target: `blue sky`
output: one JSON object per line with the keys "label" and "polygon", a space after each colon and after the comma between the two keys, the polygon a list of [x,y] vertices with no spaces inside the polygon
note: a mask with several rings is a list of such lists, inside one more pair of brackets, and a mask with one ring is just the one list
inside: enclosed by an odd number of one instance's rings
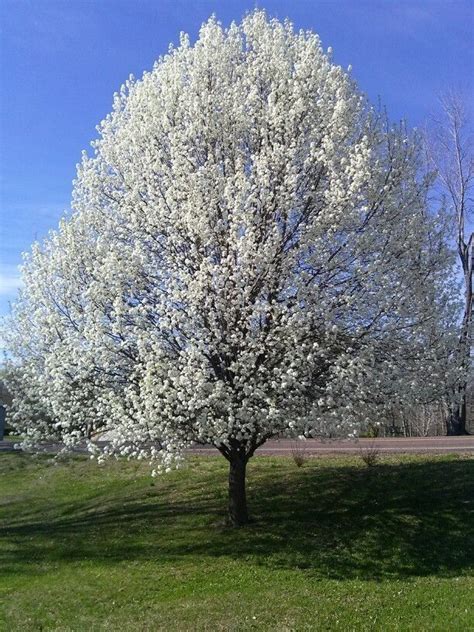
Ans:
{"label": "blue sky", "polygon": [[201,23],[213,13],[225,24],[240,19],[245,12],[257,6],[280,18],[289,17],[297,28],[310,28],[319,34],[325,47],[332,46],[336,63],[353,66],[353,75],[372,101],[381,98],[392,119],[406,118],[411,126],[421,126],[436,106],[437,95],[448,86],[460,86],[468,96],[471,112],[473,107],[474,51],[474,2],[470,0],[308,0],[253,2],[230,0],[3,0],[0,4],[1,38],[0,61],[0,315],[7,313],[19,283],[17,266],[21,261],[21,252],[56,226],[63,211],[68,208],[76,165],[82,152],[96,135],[95,126],[111,110],[112,96],[131,72],[139,77],[172,42],[177,42],[180,31],[186,31],[195,39]]}

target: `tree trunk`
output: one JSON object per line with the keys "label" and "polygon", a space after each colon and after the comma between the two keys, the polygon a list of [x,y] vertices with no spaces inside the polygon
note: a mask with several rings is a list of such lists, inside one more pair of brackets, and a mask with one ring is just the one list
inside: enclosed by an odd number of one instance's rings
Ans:
{"label": "tree trunk", "polygon": [[[472,304],[473,300],[472,283],[472,278],[474,259],[474,252],[470,245],[463,263],[465,270],[466,285],[467,287],[465,294],[465,307],[459,342],[459,352],[461,356],[461,363],[464,373],[464,379],[458,386],[458,396],[460,400],[452,410],[447,425],[447,435],[461,435],[468,434],[466,422],[467,420],[467,393],[468,381],[467,376],[470,375],[472,367],[471,347],[472,341]],[[469,243],[471,243],[473,237],[472,234]]]}
{"label": "tree trunk", "polygon": [[447,436],[456,436],[468,434],[466,426],[467,406],[466,397],[467,395],[465,386],[462,390],[462,401],[458,404],[455,407],[452,411],[447,420]]}
{"label": "tree trunk", "polygon": [[238,527],[246,525],[249,521],[246,498],[246,472],[247,458],[236,454],[233,454],[229,461],[230,462],[229,475],[229,516],[230,522],[233,526]]}

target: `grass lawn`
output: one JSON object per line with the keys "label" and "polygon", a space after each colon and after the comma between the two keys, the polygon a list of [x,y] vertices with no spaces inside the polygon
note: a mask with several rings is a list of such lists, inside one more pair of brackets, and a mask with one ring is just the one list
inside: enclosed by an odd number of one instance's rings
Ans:
{"label": "grass lawn", "polygon": [[474,631],[474,458],[464,457],[387,457],[374,469],[366,468],[358,457],[311,459],[299,470],[290,458],[254,458],[248,467],[250,509],[256,520],[250,527],[236,531],[223,526],[227,470],[224,458],[195,457],[189,468],[152,480],[144,463],[112,462],[102,466],[80,457],[58,464],[50,456],[0,453],[0,630],[25,632],[31,630],[89,631],[286,630],[411,630]]}

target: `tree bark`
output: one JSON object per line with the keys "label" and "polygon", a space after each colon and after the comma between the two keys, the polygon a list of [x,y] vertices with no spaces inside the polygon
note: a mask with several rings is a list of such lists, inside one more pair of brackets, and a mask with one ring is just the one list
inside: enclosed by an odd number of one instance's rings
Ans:
{"label": "tree bark", "polygon": [[469,434],[466,427],[467,415],[467,385],[465,385],[459,389],[462,393],[462,401],[458,404],[456,406],[447,420],[447,436],[456,436]]}
{"label": "tree bark", "polygon": [[[461,355],[461,365],[464,371],[464,375],[468,376],[471,370],[472,319],[472,303],[473,299],[472,286],[474,255],[472,248],[472,235],[469,241],[469,250],[467,256],[467,262],[463,258],[463,266],[469,271],[466,275],[465,309],[464,314],[459,342],[459,351]],[[458,396],[460,400],[455,406],[448,420],[447,427],[447,435],[462,435],[469,434],[467,430],[467,394],[468,380],[464,379],[458,386]]]}
{"label": "tree bark", "polygon": [[243,526],[249,522],[246,497],[246,472],[247,458],[238,454],[233,454],[229,460],[230,465],[229,470],[229,507],[228,505],[230,523],[236,527]]}

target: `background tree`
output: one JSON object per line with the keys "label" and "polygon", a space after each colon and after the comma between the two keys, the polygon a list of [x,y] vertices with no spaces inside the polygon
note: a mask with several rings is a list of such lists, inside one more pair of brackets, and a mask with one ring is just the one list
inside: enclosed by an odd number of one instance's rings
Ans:
{"label": "background tree", "polygon": [[[322,51],[318,37],[310,32],[295,33],[290,23],[270,20],[259,10],[226,30],[213,18],[203,26],[193,47],[186,36],[139,81],[130,79],[115,97],[113,112],[101,123],[93,157],[84,155],[74,187],[73,211],[43,245],[36,245],[24,264],[24,288],[13,312],[10,345],[23,386],[23,395],[15,400],[15,418],[28,446],[58,435],[68,446],[88,438],[92,431],[107,430],[111,440],[100,455],[116,454],[149,459],[165,470],[179,463],[185,449],[194,443],[213,444],[229,462],[229,517],[234,526],[248,522],[245,488],[246,465],[256,449],[273,436],[354,436],[367,421],[380,418],[391,404],[424,400],[448,379],[455,319],[452,288],[452,262],[442,224],[425,210],[429,180],[420,177],[419,141],[402,126],[391,127],[369,107],[350,76]],[[47,412],[40,424],[31,419],[32,404]],[[89,440],[90,450],[100,452],[96,444]]]}
{"label": "background tree", "polygon": [[456,247],[462,272],[464,295],[463,313],[460,328],[458,347],[458,364],[461,368],[460,376],[456,381],[451,413],[448,418],[447,433],[451,435],[467,434],[466,424],[467,418],[466,393],[471,364],[472,336],[472,300],[473,294],[474,234],[472,230],[473,209],[474,159],[472,130],[461,93],[451,90],[441,97],[441,116],[434,120],[428,139],[429,156],[436,169],[441,185],[445,203],[452,223]]}

